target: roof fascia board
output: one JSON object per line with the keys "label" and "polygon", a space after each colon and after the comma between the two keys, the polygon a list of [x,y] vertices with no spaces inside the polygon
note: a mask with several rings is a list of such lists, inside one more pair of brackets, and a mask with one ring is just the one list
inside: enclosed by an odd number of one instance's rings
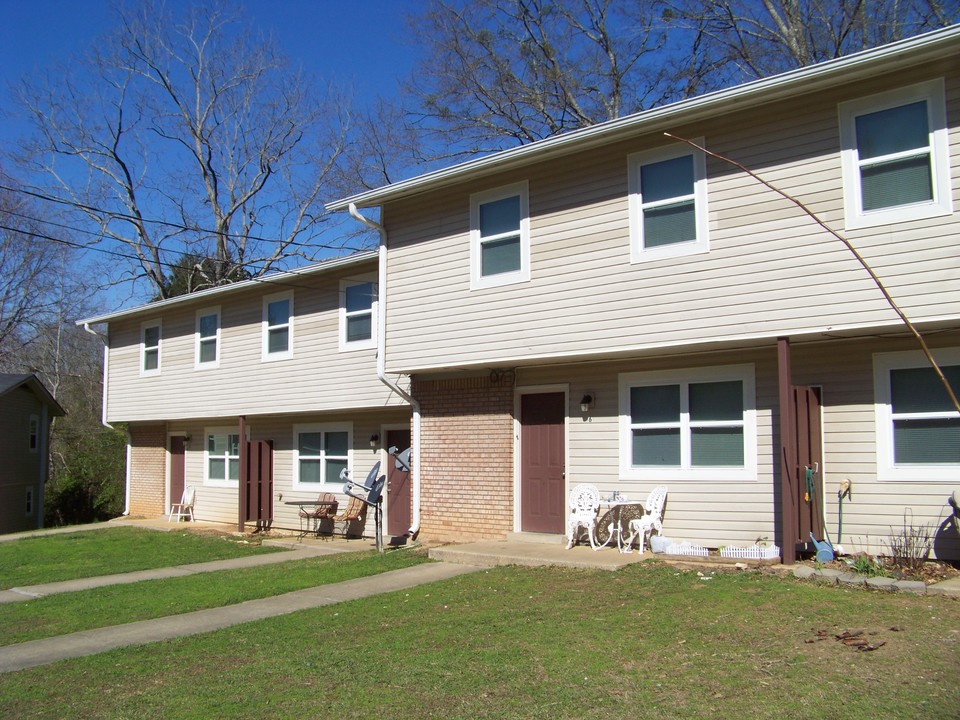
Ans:
{"label": "roof fascia board", "polygon": [[388,201],[411,196],[538,161],[611,143],[640,132],[654,132],[676,122],[686,123],[776,101],[794,94],[808,93],[874,75],[877,63],[884,63],[884,72],[894,71],[947,56],[960,37],[960,24],[821,63],[692,98],[492,154],[329,203],[325,207],[330,212],[346,210],[351,204],[361,207],[375,207]]}
{"label": "roof fascia board", "polygon": [[344,257],[313,264],[297,269],[280,272],[266,276],[255,278],[150,303],[123,310],[75,321],[78,326],[107,322],[118,319],[164,310],[172,306],[203,300],[245,290],[255,286],[268,286],[287,282],[299,277],[317,275],[327,271],[375,259],[377,258],[377,250],[369,250]]}
{"label": "roof fascia board", "polygon": [[55,416],[63,416],[67,413],[46,387],[35,374],[27,374],[18,382],[8,387],[0,393],[1,396],[8,394],[19,388],[24,387],[28,389],[43,403],[49,407]]}

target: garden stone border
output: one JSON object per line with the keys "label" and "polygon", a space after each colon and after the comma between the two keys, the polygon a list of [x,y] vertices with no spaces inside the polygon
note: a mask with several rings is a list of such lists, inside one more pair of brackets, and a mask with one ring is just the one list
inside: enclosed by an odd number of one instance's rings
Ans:
{"label": "garden stone border", "polygon": [[947,588],[941,588],[934,585],[927,586],[923,581],[900,580],[884,577],[867,578],[857,573],[829,568],[818,569],[807,566],[798,566],[792,571],[795,578],[828,584],[877,589],[877,590],[905,592],[922,595],[929,594],[956,595]]}

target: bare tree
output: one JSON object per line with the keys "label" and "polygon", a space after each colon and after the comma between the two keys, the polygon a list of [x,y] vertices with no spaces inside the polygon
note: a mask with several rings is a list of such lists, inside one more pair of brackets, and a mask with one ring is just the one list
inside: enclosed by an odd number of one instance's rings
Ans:
{"label": "bare tree", "polygon": [[[31,204],[25,197],[0,188],[0,368],[9,368],[15,365],[22,350],[35,336],[39,326],[48,320],[55,306],[54,290],[57,270],[58,249],[38,237]],[[13,182],[0,174],[0,181],[8,188]]]}
{"label": "bare tree", "polygon": [[410,20],[424,54],[405,90],[410,120],[428,140],[436,158],[470,154],[522,144],[731,85],[847,54],[950,24],[960,19],[960,6],[940,0],[431,0],[427,10]]}
{"label": "bare tree", "polygon": [[329,247],[316,240],[326,227],[319,195],[343,149],[347,132],[346,103],[332,88],[321,98],[314,93],[317,83],[290,68],[271,40],[257,36],[227,0],[195,5],[176,17],[161,2],[148,1],[120,12],[118,26],[81,64],[41,83],[23,84],[19,96],[30,113],[38,134],[27,155],[31,167],[47,181],[35,188],[38,194],[69,206],[91,234],[90,244],[119,248],[132,260],[124,266],[133,277],[149,280],[151,294],[165,298],[165,271],[185,252],[213,259],[204,268],[209,286],[237,277],[237,266],[254,277],[281,266],[292,258],[312,258]]}
{"label": "bare tree", "polygon": [[405,91],[417,107],[411,109],[421,125],[442,134],[450,154],[480,152],[529,142],[577,128],[588,126],[669,101],[677,95],[666,57],[673,52],[662,17],[663,4],[657,0],[568,0],[562,3],[545,0],[432,0],[426,13],[412,21],[420,44],[427,50]]}
{"label": "bare tree", "polygon": [[713,58],[713,70],[702,78],[703,86],[708,89],[762,77],[827,60],[901,39],[957,22],[960,17],[960,5],[933,0],[679,0],[671,4],[669,12],[676,26],[692,33],[696,43],[696,55]]}

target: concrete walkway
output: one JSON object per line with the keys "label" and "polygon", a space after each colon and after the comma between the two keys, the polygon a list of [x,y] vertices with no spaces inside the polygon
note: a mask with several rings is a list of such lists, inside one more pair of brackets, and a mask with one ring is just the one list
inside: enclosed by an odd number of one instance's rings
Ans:
{"label": "concrete walkway", "polygon": [[108,586],[135,583],[140,581],[180,577],[201,573],[239,569],[305,559],[310,557],[356,551],[358,548],[343,548],[335,544],[325,547],[305,543],[299,547],[292,547],[287,551],[254,555],[244,557],[169,567],[157,568],[103,576],[97,576],[31,586],[16,587],[0,592],[0,603],[22,601],[54,594],[72,592]]}
{"label": "concrete walkway", "polygon": [[[390,571],[377,575],[302,590],[271,597],[177,615],[90,630],[13,645],[0,648],[0,673],[12,672],[55,662],[59,660],[92,655],[122,647],[138,645],[208,632],[232,626],[342,602],[405,589],[481,570],[476,566],[442,563],[431,563]],[[276,553],[286,559],[292,559],[289,553]]]}
{"label": "concrete walkway", "polygon": [[[409,588],[481,570],[478,566],[440,562],[420,565],[347,581],[315,587],[237,604],[85,631],[0,647],[0,673],[12,672],[55,662],[59,660],[96,654],[114,649],[198,634],[299,611]],[[376,548],[372,540],[330,540],[282,538],[264,540],[264,545],[281,548],[286,551],[253,555],[245,557],[20,587],[0,592],[0,603],[24,601],[49,595],[107,586],[293,561],[324,555],[364,551]],[[212,523],[190,523],[189,527],[161,519],[119,520],[89,525],[33,531],[0,536],[2,542],[43,535],[75,532],[127,525],[164,531],[213,529],[224,530],[225,526]]]}

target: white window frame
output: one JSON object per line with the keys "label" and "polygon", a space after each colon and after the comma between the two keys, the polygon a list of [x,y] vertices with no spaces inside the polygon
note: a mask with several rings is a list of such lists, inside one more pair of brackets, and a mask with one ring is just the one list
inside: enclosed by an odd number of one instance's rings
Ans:
{"label": "white window frame", "polygon": [[[921,351],[903,351],[873,354],[874,376],[874,398],[877,450],[877,477],[880,481],[930,482],[956,482],[960,468],[960,464],[894,464],[894,431],[892,406],[890,370],[931,367],[929,362]],[[960,348],[948,348],[930,351],[939,365],[960,365]],[[924,418],[957,417],[956,412],[924,413]]]}
{"label": "white window frame", "polygon": [[[476,290],[530,281],[530,231],[529,208],[529,189],[527,180],[470,195],[470,243],[471,289]],[[488,242],[500,240],[513,233],[498,235],[486,238],[481,241],[480,226],[480,207],[485,204],[519,195],[520,205],[520,268],[516,271],[486,276],[482,276],[482,245]]]}
{"label": "white window frame", "polygon": [[223,455],[225,462],[225,478],[211,478],[210,471],[209,435],[224,435],[228,437],[232,435],[239,435],[239,428],[235,426],[205,427],[203,438],[203,455],[204,469],[203,474],[205,486],[234,488],[239,487],[239,472],[237,480],[228,479],[229,473],[229,460],[235,457],[239,462],[239,453],[235,456],[227,454]]}
{"label": "white window frame", "polygon": [[[353,435],[353,423],[347,423],[295,424],[293,428],[292,460],[293,468],[293,480],[292,485],[294,489],[327,492],[333,491],[340,492],[344,484],[338,481],[332,483],[326,482],[317,483],[311,482],[300,482],[300,467],[299,434],[308,433],[347,432],[347,467],[352,475],[354,458]],[[324,471],[326,460],[325,454],[321,454],[321,477],[325,476]]]}
{"label": "white window frame", "polygon": [[[620,480],[683,481],[757,481],[757,431],[755,377],[755,366],[751,364],[739,365],[689,368],[677,370],[624,373],[619,375],[620,427]],[[741,381],[743,391],[743,411],[744,465],[740,467],[723,466],[711,467],[695,467],[691,465],[691,427],[686,400],[681,396],[681,467],[659,466],[632,466],[632,432],[630,403],[631,387],[678,384],[683,385],[723,381]],[[722,426],[729,426],[734,423],[723,421]]]}
{"label": "white window frame", "polygon": [[[293,357],[294,337],[294,325],[295,311],[293,290],[269,295],[263,297],[262,312],[262,361],[273,361],[289,359]],[[287,323],[270,326],[268,312],[270,304],[282,301],[289,301],[289,315]],[[288,346],[286,351],[269,352],[269,330],[286,328],[288,332]]]}
{"label": "white window frame", "polygon": [[[364,278],[353,278],[341,280],[340,285],[339,330],[339,350],[342,352],[375,348],[377,340],[377,319],[378,315],[377,282],[375,275]],[[370,310],[348,312],[346,305],[346,294],[347,288],[368,283],[372,285],[373,295]],[[371,336],[367,339],[352,341],[347,341],[347,328],[349,318],[362,316],[369,314],[371,319]]]}
{"label": "white window frame", "polygon": [[[198,369],[211,369],[219,367],[221,348],[221,310],[219,305],[212,307],[196,311],[195,322],[195,367]],[[216,332],[213,337],[201,338],[201,318],[212,316],[216,316]],[[201,348],[204,343],[209,343],[212,341],[215,347],[215,356],[213,360],[205,362],[201,360]]]}
{"label": "white window frame", "polygon": [[[684,143],[680,143],[628,155],[628,179],[630,236],[631,244],[631,263],[638,263],[709,252],[708,194],[705,156],[703,152]],[[655,207],[690,199],[694,200],[696,240],[648,248],[644,248],[643,225],[643,214],[647,207]],[[694,193],[649,204],[644,203],[640,177],[640,171],[643,166],[674,159],[683,156],[692,156],[694,175]],[[696,144],[704,146],[704,137],[693,139]]]}
{"label": "white window frame", "polygon": [[[158,375],[161,373],[162,363],[163,331],[161,320],[152,320],[141,323],[140,330],[140,361],[140,375],[145,377]],[[145,342],[146,330],[155,327],[159,329],[157,346],[148,348]],[[146,369],[146,361],[147,353],[155,350],[157,359],[157,367],[154,369]]]}
{"label": "white window frame", "polygon": [[[950,178],[950,160],[946,125],[944,79],[936,79],[842,103],[838,105],[842,172],[843,176],[845,223],[846,229],[856,229],[947,215],[953,212]],[[925,100],[927,108],[930,142],[927,148],[930,157],[933,192],[932,200],[863,212],[862,205],[860,162],[856,144],[856,117],[909,104]],[[887,157],[870,161],[894,159]],[[911,152],[906,157],[919,153]]]}
{"label": "white window frame", "polygon": [[40,420],[39,416],[35,414],[30,414],[28,421],[28,446],[29,452],[34,454],[39,451],[40,441]]}

